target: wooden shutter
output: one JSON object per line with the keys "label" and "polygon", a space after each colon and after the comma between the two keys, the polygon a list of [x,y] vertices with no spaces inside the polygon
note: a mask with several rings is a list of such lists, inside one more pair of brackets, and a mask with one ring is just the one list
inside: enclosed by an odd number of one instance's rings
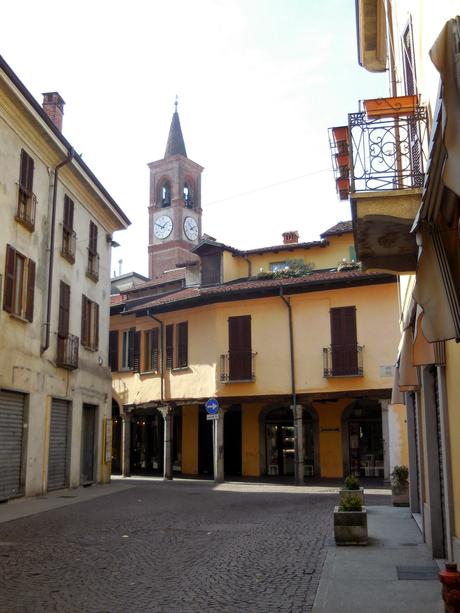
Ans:
{"label": "wooden shutter", "polygon": [[99,345],[99,304],[95,303],[93,303],[93,313],[94,335],[94,340],[93,349],[98,349]]}
{"label": "wooden shutter", "polygon": [[109,364],[112,371],[118,371],[118,352],[119,336],[119,332],[115,330],[109,331]]}
{"label": "wooden shutter", "polygon": [[72,199],[65,195],[64,200],[64,212],[63,225],[65,230],[72,232],[73,230],[74,208],[74,203]]}
{"label": "wooden shutter", "polygon": [[134,330],[134,332],[131,332],[133,339],[133,372],[140,372],[140,332]]}
{"label": "wooden shutter", "polygon": [[202,285],[210,285],[219,284],[221,281],[221,253],[205,255],[201,256],[201,279]]}
{"label": "wooden shutter", "polygon": [[27,321],[32,322],[33,320],[34,302],[35,280],[35,271],[36,267],[34,261],[29,259],[27,269],[27,277],[26,300],[25,317]]}
{"label": "wooden shutter", "polygon": [[70,286],[62,281],[60,282],[59,305],[58,334],[59,336],[64,338],[68,336],[69,332],[69,323],[70,301]]}
{"label": "wooden shutter", "polygon": [[166,326],[165,330],[166,360],[166,368],[171,370],[174,366],[174,355],[173,357],[174,351],[173,345],[174,331],[174,326],[171,324]]}
{"label": "wooden shutter", "polygon": [[155,328],[150,331],[151,339],[151,347],[150,366],[153,371],[159,371],[159,329]]}
{"label": "wooden shutter", "polygon": [[89,346],[89,341],[88,339],[89,335],[88,331],[89,329],[88,306],[89,302],[85,295],[82,295],[82,307],[81,330],[81,344],[85,346]]}
{"label": "wooden shutter", "polygon": [[5,277],[4,289],[3,304],[3,308],[8,312],[13,312],[14,287],[15,265],[15,256],[16,250],[12,246],[8,244],[6,254]]}
{"label": "wooden shutter", "polygon": [[334,376],[358,375],[357,335],[356,324],[356,306],[350,307],[333,308],[330,310],[331,332],[332,372]]}
{"label": "wooden shutter", "polygon": [[252,379],[252,359],[251,336],[251,315],[232,317],[228,318],[229,332],[229,380],[248,380]]}
{"label": "wooden shutter", "polygon": [[20,173],[19,182],[22,188],[30,192],[34,191],[33,190],[34,160],[23,150],[21,150]]}
{"label": "wooden shutter", "polygon": [[127,366],[129,369],[133,369],[134,361],[134,355],[135,349],[134,345],[135,341],[135,334],[136,330],[133,326],[128,332],[128,362]]}
{"label": "wooden shutter", "polygon": [[98,229],[96,225],[91,221],[90,220],[89,233],[89,251],[91,255],[96,255],[97,253],[97,245]]}
{"label": "wooden shutter", "polygon": [[182,368],[188,366],[188,322],[182,322],[177,325],[177,347],[178,351],[177,358],[177,367]]}

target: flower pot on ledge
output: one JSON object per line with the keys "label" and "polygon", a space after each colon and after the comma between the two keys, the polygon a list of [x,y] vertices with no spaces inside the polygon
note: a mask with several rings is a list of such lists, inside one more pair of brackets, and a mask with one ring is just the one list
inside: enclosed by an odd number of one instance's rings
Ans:
{"label": "flower pot on ledge", "polygon": [[414,115],[418,104],[418,95],[409,95],[407,96],[403,96],[372,99],[363,101],[364,107],[368,117],[370,118],[385,117],[396,117],[400,115]]}

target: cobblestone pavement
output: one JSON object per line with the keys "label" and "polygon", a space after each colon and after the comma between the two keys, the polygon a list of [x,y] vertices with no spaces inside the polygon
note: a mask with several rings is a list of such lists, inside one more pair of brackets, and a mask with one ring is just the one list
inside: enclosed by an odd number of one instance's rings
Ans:
{"label": "cobblestone pavement", "polygon": [[[324,548],[332,538],[331,512],[338,495],[294,492],[288,487],[275,492],[248,485],[229,491],[214,488],[212,483],[146,481],[121,492],[9,522],[0,525],[0,611],[9,613],[70,612],[100,613],[181,612],[187,613],[217,611],[224,613],[287,611],[298,612],[311,610],[316,592],[325,553]],[[372,504],[373,497],[368,497],[367,504]]]}

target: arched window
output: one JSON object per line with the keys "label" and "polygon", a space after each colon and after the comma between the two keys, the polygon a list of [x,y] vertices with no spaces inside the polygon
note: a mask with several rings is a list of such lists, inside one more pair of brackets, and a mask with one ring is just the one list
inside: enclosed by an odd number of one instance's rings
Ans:
{"label": "arched window", "polygon": [[193,208],[193,191],[191,187],[188,183],[184,184],[183,192],[184,206],[187,208]]}
{"label": "arched window", "polygon": [[160,194],[161,198],[161,207],[169,207],[171,204],[171,186],[169,182],[170,181],[165,181],[162,185]]}

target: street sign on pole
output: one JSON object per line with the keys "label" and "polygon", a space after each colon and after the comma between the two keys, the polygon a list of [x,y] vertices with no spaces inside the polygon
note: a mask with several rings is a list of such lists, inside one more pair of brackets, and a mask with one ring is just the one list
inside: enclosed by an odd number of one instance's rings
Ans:
{"label": "street sign on pole", "polygon": [[219,406],[218,400],[214,398],[210,398],[206,403],[205,406],[206,410],[209,415],[217,415],[219,411],[220,407]]}
{"label": "street sign on pole", "polygon": [[208,420],[215,421],[219,419],[219,414],[207,414],[206,419]]}

